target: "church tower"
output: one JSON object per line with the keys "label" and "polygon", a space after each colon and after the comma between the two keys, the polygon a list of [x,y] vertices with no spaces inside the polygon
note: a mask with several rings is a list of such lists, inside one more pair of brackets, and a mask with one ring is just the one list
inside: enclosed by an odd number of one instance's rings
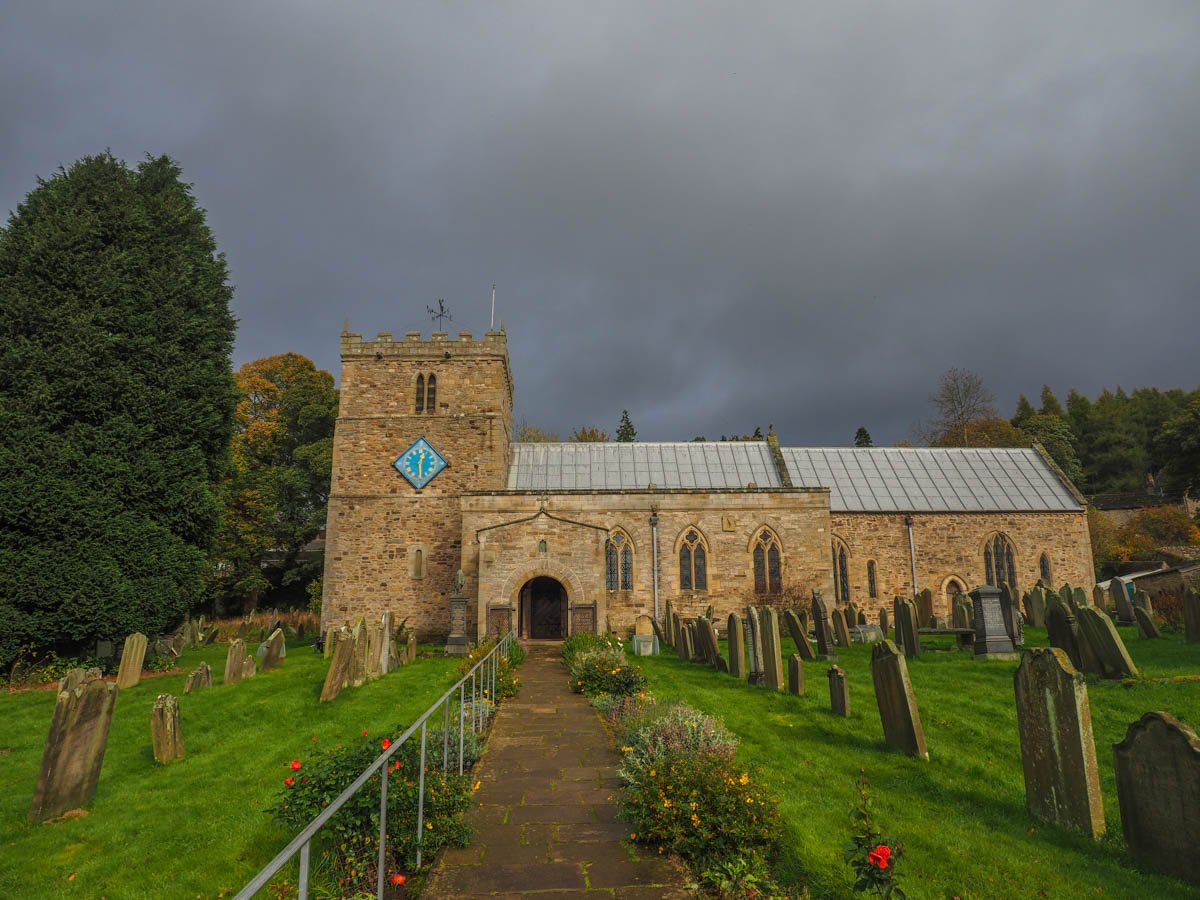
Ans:
{"label": "church tower", "polygon": [[464,331],[455,339],[440,331],[424,341],[420,332],[411,332],[398,342],[387,332],[365,342],[360,334],[342,332],[340,408],[335,430],[326,540],[322,626],[378,617],[386,609],[423,635],[445,635],[449,629],[449,598],[461,559],[462,493],[505,489],[511,452],[513,387],[505,332],[488,332],[481,341]]}

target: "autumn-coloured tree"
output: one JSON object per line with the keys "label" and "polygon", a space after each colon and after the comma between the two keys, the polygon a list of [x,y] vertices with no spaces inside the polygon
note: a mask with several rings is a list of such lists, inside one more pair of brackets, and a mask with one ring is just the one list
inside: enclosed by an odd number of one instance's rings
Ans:
{"label": "autumn-coloured tree", "polygon": [[959,423],[953,428],[939,433],[931,442],[932,447],[1010,448],[1031,446],[1031,440],[1022,430],[1015,427],[1007,420],[996,417],[987,417]]}
{"label": "autumn-coloured tree", "polygon": [[556,433],[548,431],[532,424],[523,419],[515,430],[514,441],[520,443],[556,443],[561,441],[560,436]]}
{"label": "autumn-coloured tree", "polygon": [[[993,395],[986,387],[981,377],[970,371],[952,367],[941,376],[938,390],[928,397],[935,409],[935,417],[931,424],[930,445],[935,446],[988,446],[981,444],[972,444],[971,435],[981,430],[970,425],[983,421],[992,422],[997,416]],[[989,425],[983,432],[990,435],[999,432],[999,425]],[[990,446],[1007,446],[1003,444],[991,444]]]}
{"label": "autumn-coloured tree", "polygon": [[594,426],[590,426],[584,425],[574,430],[570,439],[573,442],[607,442],[611,439],[608,434]]}

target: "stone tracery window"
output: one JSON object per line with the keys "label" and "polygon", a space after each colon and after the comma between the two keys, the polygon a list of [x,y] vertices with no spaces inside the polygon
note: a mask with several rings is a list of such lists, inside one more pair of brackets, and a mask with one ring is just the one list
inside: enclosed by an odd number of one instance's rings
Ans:
{"label": "stone tracery window", "polygon": [[1014,552],[1013,545],[1006,535],[998,532],[986,542],[984,549],[984,562],[986,583],[993,586],[997,586],[1005,582],[1015,591],[1017,587]]}
{"label": "stone tracery window", "polygon": [[606,586],[608,591],[632,591],[632,581],[633,563],[632,542],[622,530],[616,529],[607,539],[605,547],[606,569]]}
{"label": "stone tracery window", "polygon": [[835,537],[832,544],[832,567],[835,595],[835,602],[840,605],[844,605],[850,603],[850,591],[848,575],[848,552],[845,544],[839,539]]}
{"label": "stone tracery window", "polygon": [[779,540],[771,529],[763,528],[756,537],[752,553],[754,573],[755,594],[777,594],[782,592],[781,577],[781,561]]}
{"label": "stone tracery window", "polygon": [[707,591],[707,551],[703,537],[697,529],[689,528],[683,536],[679,551],[680,591]]}

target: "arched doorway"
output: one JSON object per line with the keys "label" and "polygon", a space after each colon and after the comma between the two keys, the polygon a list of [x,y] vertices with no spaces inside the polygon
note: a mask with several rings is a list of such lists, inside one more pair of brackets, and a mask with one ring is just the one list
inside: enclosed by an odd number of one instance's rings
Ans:
{"label": "arched doorway", "polygon": [[522,637],[553,640],[564,639],[567,635],[567,592],[559,580],[546,576],[532,578],[521,590],[519,606],[519,633]]}

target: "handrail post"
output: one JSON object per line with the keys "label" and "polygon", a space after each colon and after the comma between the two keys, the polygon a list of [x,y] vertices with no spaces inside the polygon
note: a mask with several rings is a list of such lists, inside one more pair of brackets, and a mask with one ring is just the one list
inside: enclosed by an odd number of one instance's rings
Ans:
{"label": "handrail post", "polygon": [[377,900],[383,900],[386,881],[385,859],[386,847],[387,806],[388,788],[388,775],[389,763],[385,762],[380,770],[381,782],[380,809],[380,826],[377,879]]}
{"label": "handrail post", "polygon": [[298,885],[298,900],[307,900],[310,862],[310,849],[311,841],[307,841],[302,847],[300,853]]}
{"label": "handrail post", "polygon": [[449,769],[449,736],[450,714],[449,715],[450,701],[447,697],[444,706],[443,743],[443,751],[442,770],[444,774]]}
{"label": "handrail post", "polygon": [[418,792],[419,790],[418,804],[416,858],[416,868],[420,870],[422,858],[424,818],[423,817],[424,807],[424,796],[426,753],[426,727],[423,721],[421,729],[421,749]]}

